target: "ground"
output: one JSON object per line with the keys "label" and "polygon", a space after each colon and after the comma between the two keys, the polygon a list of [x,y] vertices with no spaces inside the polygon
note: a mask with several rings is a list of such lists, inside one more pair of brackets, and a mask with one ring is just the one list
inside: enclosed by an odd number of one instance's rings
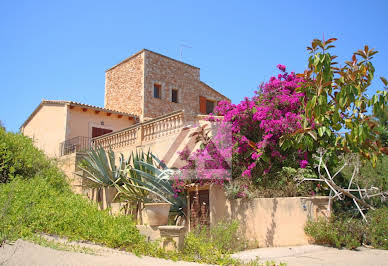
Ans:
{"label": "ground", "polygon": [[388,266],[388,250],[382,250],[367,248],[359,248],[353,251],[351,250],[331,248],[317,245],[308,245],[304,246],[283,247],[269,248],[263,248],[243,251],[233,255],[233,257],[241,259],[245,261],[249,261],[259,256],[261,262],[266,260],[278,262],[285,262],[289,266],[293,266],[312,265],[316,266],[325,265],[336,266],[342,265],[361,266],[372,265],[377,266],[384,265]]}
{"label": "ground", "polygon": [[21,240],[17,240],[13,245],[5,245],[0,248],[0,265],[30,265],[28,266],[37,265],[41,266],[46,265],[62,265],[60,266],[68,265],[93,266],[102,265],[107,266],[112,265],[140,265],[144,266],[165,265],[203,265],[199,264],[186,262],[175,262],[162,259],[143,256],[144,257],[139,257],[133,254],[112,249],[99,247],[94,245],[84,244],[80,244],[84,248],[82,251],[87,253],[64,251],[40,246],[33,243]]}
{"label": "ground", "polygon": [[[5,245],[0,248],[0,265],[105,265],[190,265],[204,265],[195,263],[181,262],[175,262],[162,259],[147,257],[138,257],[129,253],[87,244],[80,244],[76,251],[64,251],[41,246],[22,240],[18,240],[12,245]],[[361,248],[356,251],[342,250],[320,246],[310,245],[306,246],[289,247],[271,248],[265,248],[243,251],[232,256],[248,261],[259,257],[261,261],[265,262],[266,260],[286,263],[290,266],[303,265],[376,265],[388,265],[388,251],[365,248]]]}

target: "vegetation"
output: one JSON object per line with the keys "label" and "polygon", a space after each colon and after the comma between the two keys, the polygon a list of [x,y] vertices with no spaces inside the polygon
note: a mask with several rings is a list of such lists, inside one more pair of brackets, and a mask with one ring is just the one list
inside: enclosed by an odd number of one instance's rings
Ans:
{"label": "vegetation", "polygon": [[[89,253],[89,250],[80,250],[54,243],[41,237],[40,234],[46,234],[55,235],[73,240],[87,241],[113,248],[129,251],[139,255],[147,255],[176,260],[184,260],[204,262],[212,262],[218,264],[226,262],[236,265],[243,264],[237,260],[229,258],[225,255],[231,252],[230,244],[236,235],[228,232],[236,232],[236,225],[219,227],[215,242],[219,251],[209,259],[199,260],[189,248],[183,252],[164,252],[157,243],[147,242],[144,236],[140,234],[130,216],[111,216],[108,210],[103,211],[99,210],[97,205],[79,195],[74,194],[67,183],[64,174],[38,150],[34,147],[29,139],[19,134],[11,133],[6,133],[0,129],[2,136],[0,144],[3,148],[0,152],[0,158],[10,158],[5,165],[9,168],[15,167],[12,163],[14,155],[23,162],[30,161],[33,167],[36,162],[42,169],[37,169],[23,174],[10,175],[6,183],[0,183],[0,246],[6,242],[22,238],[46,246],[68,250],[80,251]],[[224,227],[226,234],[222,233]]]}
{"label": "vegetation", "polygon": [[34,147],[31,140],[19,134],[11,133],[0,129],[0,159],[3,179],[0,185],[0,244],[7,240],[10,241],[20,238],[32,239],[38,233],[54,234],[67,237],[73,240],[86,240],[110,247],[123,249],[140,254],[147,254],[158,252],[156,246],[147,242],[143,236],[139,233],[130,217],[109,215],[108,211],[99,211],[97,205],[93,204],[79,195],[74,194],[67,183],[64,174],[56,167],[54,162],[47,159],[43,153]]}
{"label": "vegetation", "polygon": [[[6,183],[17,177],[25,179],[30,179],[37,175],[46,176],[47,171],[53,171],[53,166],[52,162],[48,161],[42,152],[33,147],[32,140],[21,135],[5,131],[4,129],[0,128],[0,183]],[[50,182],[54,182],[54,180],[49,180]],[[56,183],[59,180],[55,180]]]}
{"label": "vegetation", "polygon": [[359,219],[355,218],[351,219],[348,217],[332,216],[329,220],[323,219],[316,221],[309,221],[305,228],[305,232],[309,235],[319,244],[324,244],[339,248],[345,247],[349,249],[354,249],[364,244],[371,245],[376,248],[388,249],[388,239],[387,235],[388,229],[388,208],[381,208],[376,210],[371,211],[367,214],[369,223],[366,223]]}
{"label": "vegetation", "polygon": [[[168,168],[165,163],[161,161],[149,151],[146,154],[142,151],[137,150],[136,153],[131,154],[127,162],[124,172],[119,181],[121,184],[117,182],[114,184],[118,191],[120,196],[130,202],[133,197],[136,201],[137,206],[147,202],[155,202],[162,201],[172,204],[171,211],[182,217],[184,214],[183,210],[186,203],[184,195],[175,195],[172,184],[172,178],[178,170]],[[134,198],[134,195],[140,195],[140,196]]]}
{"label": "vegetation", "polygon": [[112,186],[114,182],[120,179],[120,175],[121,176],[126,165],[122,155],[119,159],[119,166],[116,166],[115,157],[115,153],[110,148],[107,152],[103,147],[98,147],[98,148],[87,151],[87,156],[83,159],[79,165],[80,169],[87,173],[84,175],[80,175],[81,177],[85,177],[91,181],[97,186],[101,187],[108,186]]}
{"label": "vegetation", "polygon": [[98,186],[114,186],[118,192],[116,197],[127,203],[125,207],[127,211],[133,215],[136,221],[138,218],[141,210],[144,203],[161,201],[171,203],[173,210],[183,216],[183,209],[185,205],[184,197],[175,195],[172,185],[172,177],[177,170],[170,169],[149,151],[146,153],[141,150],[137,150],[131,153],[126,161],[121,153],[117,167],[115,154],[110,148],[107,152],[102,146],[88,151],[88,155],[80,164],[80,168],[86,172],[85,178],[87,178]]}
{"label": "vegetation", "polygon": [[208,228],[198,228],[187,235],[185,239],[184,248],[182,252],[185,257],[192,261],[209,263],[226,264],[235,264],[238,262],[230,257],[231,253],[242,250],[245,246],[245,241],[241,238],[241,234],[239,232],[239,225],[237,221],[230,221],[228,222],[221,222],[209,230]]}

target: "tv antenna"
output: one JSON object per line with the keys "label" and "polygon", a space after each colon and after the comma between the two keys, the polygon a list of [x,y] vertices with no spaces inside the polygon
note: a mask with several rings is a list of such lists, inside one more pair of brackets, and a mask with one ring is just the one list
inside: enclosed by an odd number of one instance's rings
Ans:
{"label": "tv antenna", "polygon": [[182,61],[183,48],[191,48],[193,47],[183,44],[181,44],[180,47],[180,61]]}

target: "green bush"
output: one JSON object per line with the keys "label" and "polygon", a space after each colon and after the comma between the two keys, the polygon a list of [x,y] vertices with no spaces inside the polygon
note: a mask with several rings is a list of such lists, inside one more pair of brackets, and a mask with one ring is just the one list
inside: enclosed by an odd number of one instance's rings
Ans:
{"label": "green bush", "polygon": [[89,241],[109,247],[116,248],[140,254],[153,256],[176,260],[181,259],[192,261],[237,265],[242,263],[229,257],[229,253],[241,246],[236,239],[238,226],[235,222],[230,224],[224,223],[212,230],[213,240],[209,242],[205,231],[199,236],[193,233],[189,234],[184,252],[166,252],[155,243],[147,242],[144,236],[140,234],[131,218],[127,216],[112,216],[106,211],[99,210],[97,206],[81,196],[73,193],[66,181],[64,174],[56,167],[55,163],[47,159],[43,153],[34,147],[31,140],[19,134],[10,133],[0,130],[0,159],[1,173],[4,178],[0,184],[0,246],[6,241],[11,241],[21,238],[34,241],[38,238],[37,234],[43,233],[55,235],[73,240]]}
{"label": "green bush", "polygon": [[308,221],[305,227],[306,234],[310,236],[314,239],[317,244],[324,244],[335,247],[340,248],[345,247],[349,249],[354,249],[360,246],[363,242],[365,229],[364,225],[362,221],[357,219],[348,219],[340,218],[333,216],[328,220],[322,218],[317,221]]}
{"label": "green bush", "polygon": [[119,248],[143,254],[149,254],[153,252],[159,252],[155,245],[149,244],[139,232],[130,218],[123,216],[112,216],[106,211],[100,211],[97,206],[81,196],[73,193],[66,181],[64,174],[56,167],[55,162],[48,159],[41,151],[34,147],[30,138],[0,129],[0,244],[7,240],[15,240],[19,238],[31,238],[37,233],[47,233],[69,238],[73,240],[86,240],[114,248]]}
{"label": "green bush", "polygon": [[368,240],[370,241],[371,245],[375,247],[375,248],[379,248],[388,250],[388,208],[386,207],[384,208],[379,209],[372,211],[370,211],[367,216],[369,222],[368,233]]}
{"label": "green bush", "polygon": [[68,190],[57,190],[44,179],[38,177],[28,180],[24,180],[17,178],[7,184],[0,185],[0,199],[1,205],[0,210],[2,218],[0,221],[1,234],[10,240],[14,240],[18,238],[30,238],[36,233],[44,233],[56,235],[74,240],[87,240],[92,242],[110,247],[123,249],[141,254],[146,254],[151,250],[149,244],[139,232],[130,218],[123,216],[112,216],[106,211],[99,211],[97,205],[92,204],[81,196],[75,194]]}
{"label": "green bush", "polygon": [[345,217],[338,217],[332,216],[329,220],[323,219],[316,221],[309,221],[305,227],[305,232],[314,239],[317,244],[323,244],[339,248],[344,247],[350,249],[354,249],[360,246],[364,243],[369,244],[376,248],[388,249],[388,208],[380,208],[382,209],[372,210],[368,212],[367,217],[368,223],[366,223],[360,219]]}
{"label": "green bush", "polygon": [[210,230],[206,227],[198,228],[187,235],[185,239],[184,248],[182,252],[187,260],[216,264],[232,264],[234,265],[239,263],[238,261],[231,258],[230,254],[234,252],[242,250],[245,246],[245,242],[239,231],[239,223],[236,221],[223,221],[214,226]]}
{"label": "green bush", "polygon": [[27,138],[20,134],[16,134],[11,132],[7,132],[2,128],[0,126],[0,183],[4,183],[17,176],[24,178],[31,178],[47,167],[51,164],[46,158],[43,152],[34,147],[31,139]]}

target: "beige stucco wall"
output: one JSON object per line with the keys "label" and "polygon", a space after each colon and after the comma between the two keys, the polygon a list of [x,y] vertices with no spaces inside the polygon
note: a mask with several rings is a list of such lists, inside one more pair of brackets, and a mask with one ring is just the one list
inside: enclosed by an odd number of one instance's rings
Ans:
{"label": "beige stucco wall", "polygon": [[43,150],[49,157],[55,157],[59,155],[59,143],[65,140],[66,124],[66,117],[67,111],[65,106],[61,104],[46,104],[41,106],[41,107],[38,111],[26,125],[21,130],[24,135],[29,137],[33,139],[35,144],[38,148]]}
{"label": "beige stucco wall", "polygon": [[189,138],[190,134],[194,132],[194,129],[190,128],[181,128],[177,133],[171,134],[167,136],[161,137],[153,141],[147,141],[142,143],[142,145],[133,145],[120,148],[113,149],[116,154],[117,154],[116,158],[118,161],[118,155],[123,154],[125,158],[128,158],[131,153],[137,150],[142,150],[146,152],[150,151],[161,160],[162,160],[166,163],[168,167],[174,167],[178,168],[184,165],[185,163],[179,159],[178,151],[182,151],[186,147],[193,149],[194,146],[198,145],[193,138]]}
{"label": "beige stucco wall", "polygon": [[[128,127],[134,123],[133,119],[129,120],[128,117],[124,116],[118,117],[120,116],[116,114],[112,114],[108,117],[106,112],[100,112],[96,113],[93,109],[88,109],[84,112],[81,107],[75,107],[71,109],[67,106],[69,113],[68,111],[67,122],[66,139],[69,139],[80,136],[92,138],[92,127],[97,127],[109,129],[116,131]],[[105,125],[101,125],[102,122]]]}
{"label": "beige stucco wall", "polygon": [[326,217],[329,215],[327,211],[328,201],[328,197],[297,197],[275,198],[257,198],[249,200],[237,199],[228,201],[222,188],[216,185],[212,185],[209,192],[210,218],[210,224],[215,224],[223,219],[237,219],[240,223],[240,228],[252,247],[284,246],[293,245],[303,245],[309,243],[309,238],[304,232],[304,226],[309,219],[316,219],[320,216]]}

